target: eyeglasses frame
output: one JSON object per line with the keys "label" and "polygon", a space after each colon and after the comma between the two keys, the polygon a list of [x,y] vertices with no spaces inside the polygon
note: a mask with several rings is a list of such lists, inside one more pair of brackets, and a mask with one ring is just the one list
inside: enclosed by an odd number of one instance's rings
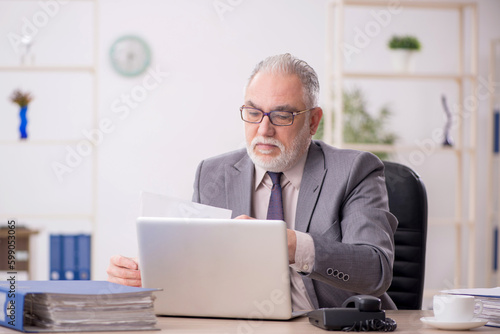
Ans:
{"label": "eyeglasses frame", "polygon": [[[265,112],[257,108],[244,105],[240,107],[240,116],[243,121],[252,124],[260,124],[266,115],[267,116],[268,116],[270,122],[275,126],[289,126],[293,125],[295,117],[296,116],[312,110],[316,108],[312,108],[300,111],[293,112],[291,111],[275,111]],[[288,113],[292,115],[292,121],[290,124],[284,125],[274,124],[270,116],[272,112],[284,112]],[[262,117],[260,121],[256,122],[246,121],[248,120],[243,119],[243,115],[242,115],[244,107],[245,108],[247,108],[256,110],[262,113]]]}

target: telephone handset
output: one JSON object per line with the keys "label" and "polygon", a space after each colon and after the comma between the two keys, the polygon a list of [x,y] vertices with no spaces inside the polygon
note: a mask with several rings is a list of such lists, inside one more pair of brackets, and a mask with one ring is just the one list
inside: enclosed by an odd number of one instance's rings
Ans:
{"label": "telephone handset", "polygon": [[328,330],[360,331],[375,330],[392,331],[396,329],[396,323],[391,319],[385,317],[385,311],[381,309],[381,300],[377,297],[366,295],[356,295],[350,297],[343,303],[341,308],[324,308],[312,311],[308,313],[310,323],[318,327]]}
{"label": "telephone handset", "polygon": [[347,300],[345,300],[342,306],[344,308],[355,308],[362,312],[383,312],[385,315],[385,312],[381,310],[381,300],[376,297],[368,295],[357,295],[349,297]]}

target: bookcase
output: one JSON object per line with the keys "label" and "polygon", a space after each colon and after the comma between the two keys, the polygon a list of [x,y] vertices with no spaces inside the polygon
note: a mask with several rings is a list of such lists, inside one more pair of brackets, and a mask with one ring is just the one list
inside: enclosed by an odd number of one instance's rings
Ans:
{"label": "bookcase", "polygon": [[489,105],[491,116],[491,124],[488,129],[488,135],[489,143],[488,147],[489,155],[489,170],[488,209],[487,225],[488,231],[493,237],[488,240],[488,244],[493,251],[489,253],[488,262],[492,268],[488,274],[488,283],[492,286],[500,286],[499,261],[500,251],[499,247],[500,219],[500,94],[496,88],[500,80],[500,38],[491,41],[490,50],[490,61],[489,66],[490,70],[489,85],[490,98]]}
{"label": "bookcase", "polygon": [[[416,141],[410,143],[389,145],[346,143],[343,137],[343,91],[348,81],[363,82],[371,82],[390,87],[424,83],[430,85],[443,83],[454,87],[456,110],[454,126],[455,145],[446,147],[439,145],[432,146],[432,157],[443,157],[453,162],[435,169],[431,172],[444,178],[451,176],[454,187],[446,198],[438,194],[434,194],[432,188],[428,186],[429,208],[429,233],[433,233],[433,228],[440,228],[444,227],[453,232],[453,240],[447,235],[442,237],[455,245],[452,251],[453,263],[453,277],[451,282],[434,282],[434,288],[427,288],[427,278],[425,296],[430,297],[443,288],[474,287],[476,276],[476,182],[477,94],[478,80],[477,76],[478,50],[477,36],[478,32],[477,7],[476,3],[449,2],[399,1],[394,3],[374,0],[340,0],[327,3],[326,91],[327,97],[324,110],[325,124],[334,124],[333,128],[326,126],[324,130],[324,140],[337,147],[379,152],[387,152],[394,156],[405,156],[410,158],[400,161],[419,172],[418,164],[413,167],[411,157],[419,157],[423,160],[430,160],[431,154],[426,154],[425,145]],[[366,70],[348,70],[345,65],[345,40],[346,10],[353,8],[372,14],[372,27],[369,20],[364,27],[371,30],[373,36],[366,35],[374,40],[381,37],[374,33],[377,22],[379,31],[392,33],[397,35],[399,31],[392,31],[392,24],[384,24],[376,15],[382,10],[390,14],[391,6],[399,6],[399,10],[420,17],[418,24],[420,28],[427,24],[425,15],[452,15],[457,24],[455,31],[457,64],[456,70],[448,72],[436,71],[397,72],[385,69],[380,64],[365,62]],[[437,203],[434,198],[447,201],[451,209],[446,215],[433,216]],[[427,264],[435,262],[436,254],[429,254],[429,247],[439,248],[433,235],[428,235]],[[389,102],[398,92],[388,89],[383,94]],[[426,180],[425,175],[421,175],[425,184]],[[414,115],[408,115],[408,119],[413,119]],[[432,266],[427,265],[427,273]],[[434,268],[440,266],[434,263]],[[419,98],[425,99],[424,95]]]}
{"label": "bookcase", "polygon": [[[60,179],[54,169],[55,162],[65,164],[69,151],[77,149],[79,144],[87,140],[81,131],[98,128],[98,0],[77,0],[66,2],[40,2],[28,0],[24,1],[3,1],[0,5],[0,11],[17,13],[6,17],[2,24],[2,36],[24,36],[23,32],[30,32],[33,38],[32,55],[21,62],[15,48],[4,40],[5,51],[0,58],[0,106],[5,112],[0,115],[0,155],[8,158],[9,163],[0,165],[0,174],[10,177],[0,180],[0,220],[6,224],[7,219],[15,219],[17,224],[39,231],[38,235],[32,237],[30,257],[31,279],[49,280],[49,235],[53,233],[86,233],[91,234],[95,231],[97,204],[97,147],[92,147],[92,151]],[[28,105],[28,139],[20,140],[16,131],[19,124],[16,113],[18,108],[7,99],[15,89],[31,92],[35,99]]]}
{"label": "bookcase", "polygon": [[[15,271],[19,274],[18,279],[31,279],[30,270],[30,237],[37,234],[39,231],[22,228],[17,228],[15,233],[15,256],[15,260],[10,262],[9,261],[9,229],[4,227],[0,228],[0,272],[2,276],[10,276],[6,273]],[[12,267],[8,264],[13,263]],[[10,243],[12,246],[14,243]],[[2,279],[6,280],[7,278]]]}

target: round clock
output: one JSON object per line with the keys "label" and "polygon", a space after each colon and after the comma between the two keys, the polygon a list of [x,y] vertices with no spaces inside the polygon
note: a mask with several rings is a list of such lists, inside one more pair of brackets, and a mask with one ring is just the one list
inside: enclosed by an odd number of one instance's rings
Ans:
{"label": "round clock", "polygon": [[122,75],[131,77],[136,76],[144,72],[150,64],[151,58],[151,53],[149,47],[145,41],[139,37],[131,35],[127,35],[119,38],[112,44],[110,51],[110,59],[114,69]]}

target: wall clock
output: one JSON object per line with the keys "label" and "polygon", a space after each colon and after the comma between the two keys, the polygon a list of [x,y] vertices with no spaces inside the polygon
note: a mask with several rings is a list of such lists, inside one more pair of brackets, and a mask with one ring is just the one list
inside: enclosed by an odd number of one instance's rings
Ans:
{"label": "wall clock", "polygon": [[150,49],[146,42],[140,37],[132,35],[127,35],[119,38],[113,43],[110,49],[110,59],[113,67],[119,74],[130,77],[139,75],[145,71],[150,64],[151,58],[151,54]]}

